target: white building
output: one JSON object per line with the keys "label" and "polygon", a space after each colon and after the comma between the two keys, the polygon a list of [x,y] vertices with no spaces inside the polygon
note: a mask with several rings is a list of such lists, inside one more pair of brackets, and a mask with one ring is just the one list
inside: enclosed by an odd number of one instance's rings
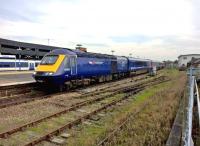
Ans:
{"label": "white building", "polygon": [[181,68],[187,67],[187,63],[191,61],[192,58],[200,58],[200,54],[185,54],[187,55],[182,55],[178,56],[178,67]]}

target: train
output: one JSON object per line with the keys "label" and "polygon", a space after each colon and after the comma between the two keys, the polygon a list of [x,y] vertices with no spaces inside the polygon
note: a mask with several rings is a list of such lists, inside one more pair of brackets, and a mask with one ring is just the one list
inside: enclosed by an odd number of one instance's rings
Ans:
{"label": "train", "polygon": [[40,62],[39,60],[29,60],[21,59],[17,59],[15,55],[0,55],[0,71],[6,71],[21,70],[35,70],[37,66]]}
{"label": "train", "polygon": [[42,83],[52,84],[57,86],[61,89],[64,87],[73,86],[74,84],[78,84],[83,83],[88,84],[91,82],[102,82],[111,80],[116,79],[134,74],[150,72],[152,71],[153,66],[160,68],[159,63],[148,59],[142,59],[130,57],[110,55],[95,53],[88,52],[77,49],[73,50],[67,49],[56,49],[45,55],[38,66],[33,74],[33,77],[37,82]]}

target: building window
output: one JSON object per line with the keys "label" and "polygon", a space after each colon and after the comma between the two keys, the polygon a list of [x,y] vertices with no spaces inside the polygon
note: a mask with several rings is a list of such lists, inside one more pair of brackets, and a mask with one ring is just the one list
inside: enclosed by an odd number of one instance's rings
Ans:
{"label": "building window", "polygon": [[186,58],[188,57],[183,57],[184,60],[188,59]]}

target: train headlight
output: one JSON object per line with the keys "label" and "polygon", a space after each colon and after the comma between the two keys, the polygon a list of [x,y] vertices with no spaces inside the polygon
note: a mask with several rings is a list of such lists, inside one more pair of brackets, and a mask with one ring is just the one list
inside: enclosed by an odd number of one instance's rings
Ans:
{"label": "train headlight", "polygon": [[48,76],[49,74],[49,76],[53,75],[53,72],[47,72],[44,74]]}
{"label": "train headlight", "polygon": [[53,72],[49,72],[49,75],[53,75]]}

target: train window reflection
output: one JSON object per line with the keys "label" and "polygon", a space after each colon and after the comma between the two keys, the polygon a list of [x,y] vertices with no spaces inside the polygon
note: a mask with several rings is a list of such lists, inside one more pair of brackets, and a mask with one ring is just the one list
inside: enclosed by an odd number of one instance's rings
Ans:
{"label": "train window reflection", "polygon": [[64,63],[64,67],[65,69],[69,69],[70,67],[70,63],[68,57],[65,57]]}
{"label": "train window reflection", "polygon": [[40,64],[44,65],[48,65],[53,64],[57,61],[58,57],[57,55],[47,55],[49,56],[45,56],[42,60]]}

